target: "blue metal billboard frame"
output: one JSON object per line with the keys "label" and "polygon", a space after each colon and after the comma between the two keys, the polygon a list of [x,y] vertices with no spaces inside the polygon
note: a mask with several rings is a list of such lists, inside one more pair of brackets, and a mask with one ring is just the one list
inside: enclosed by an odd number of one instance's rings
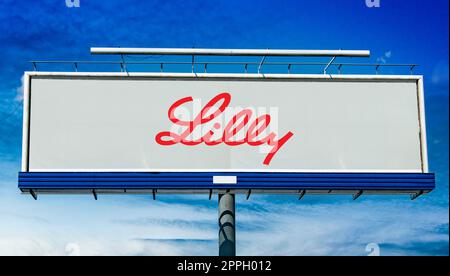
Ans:
{"label": "blue metal billboard frame", "polygon": [[[394,194],[398,193],[418,195],[432,191],[435,187],[435,175],[431,173],[312,173],[252,172],[20,172],[18,178],[19,188],[23,192],[30,192],[35,198],[35,193],[43,192],[48,193],[64,193],[65,191],[94,192],[110,191],[121,192],[145,190],[163,190],[168,193],[176,193],[181,191],[230,189],[235,191],[240,190],[248,191],[259,190],[269,193],[273,191],[291,191],[295,193],[303,192],[322,193],[340,192],[341,193],[368,192],[372,194]],[[236,176],[237,182],[233,184],[213,184],[213,176]]]}

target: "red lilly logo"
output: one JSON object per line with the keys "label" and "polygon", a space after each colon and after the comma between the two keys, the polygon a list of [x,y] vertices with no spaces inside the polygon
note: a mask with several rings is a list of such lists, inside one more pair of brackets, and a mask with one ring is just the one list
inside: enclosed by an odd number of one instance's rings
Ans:
{"label": "red lilly logo", "polygon": [[[160,132],[156,135],[155,139],[158,144],[164,146],[171,146],[179,143],[188,146],[195,146],[203,143],[208,146],[215,146],[223,143],[229,146],[237,146],[245,144],[255,147],[258,146],[268,146],[269,150],[263,162],[264,165],[269,165],[274,156],[287,141],[294,135],[290,131],[280,138],[277,138],[276,132],[267,132],[272,117],[268,114],[260,115],[250,122],[254,114],[254,110],[247,108],[241,110],[230,116],[230,120],[222,125],[218,118],[222,116],[229,107],[231,100],[231,95],[228,93],[222,93],[217,95],[206,104],[197,115],[193,115],[193,120],[187,120],[179,118],[175,114],[179,112],[183,105],[194,102],[193,97],[186,97],[179,100],[172,104],[168,111],[169,120],[176,126],[183,129],[178,133],[167,131]],[[194,131],[207,125],[210,125],[206,132],[201,134],[197,139],[192,138]]]}

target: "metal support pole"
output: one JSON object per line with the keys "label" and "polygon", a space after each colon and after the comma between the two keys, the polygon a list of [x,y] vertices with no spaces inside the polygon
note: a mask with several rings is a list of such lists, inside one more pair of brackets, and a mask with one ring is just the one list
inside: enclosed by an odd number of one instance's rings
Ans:
{"label": "metal support pole", "polygon": [[286,50],[268,49],[264,50],[260,49],[210,49],[188,48],[120,48],[98,47],[92,47],[90,50],[92,54],[128,55],[195,55],[218,56],[306,56],[315,57],[319,56],[326,57],[324,56],[335,57],[370,57],[370,51],[366,50]]}
{"label": "metal support pole", "polygon": [[235,228],[235,195],[228,192],[224,193],[219,193],[218,198],[218,204],[219,226],[219,256],[236,256]]}

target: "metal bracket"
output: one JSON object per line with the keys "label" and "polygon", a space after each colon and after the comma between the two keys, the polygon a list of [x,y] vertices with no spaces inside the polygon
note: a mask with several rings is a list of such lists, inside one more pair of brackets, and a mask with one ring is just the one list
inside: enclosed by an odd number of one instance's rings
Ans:
{"label": "metal bracket", "polygon": [[36,71],[37,71],[37,66],[36,62],[32,62],[33,66],[33,70]]}
{"label": "metal bracket", "polygon": [[164,64],[162,63],[160,63],[160,72],[162,73],[164,70]]}
{"label": "metal bracket", "polygon": [[416,65],[411,65],[410,70],[410,74],[413,75],[414,67],[415,69]]}
{"label": "metal bracket", "polygon": [[359,198],[363,193],[363,190],[361,190],[359,191],[353,195],[353,200],[355,200]]}
{"label": "metal bracket", "polygon": [[157,190],[155,189],[152,190],[153,200],[156,200],[156,194]]}
{"label": "metal bracket", "polygon": [[123,72],[127,72],[126,63],[123,55],[122,53],[121,58],[122,62],[121,62],[120,66],[121,64],[121,71]]}
{"label": "metal bracket", "polygon": [[375,69],[377,76],[379,72],[378,69],[379,69],[381,65],[379,64],[377,64],[375,68]]}
{"label": "metal bracket", "polygon": [[192,55],[191,66],[191,72],[194,73],[195,69],[195,55]]}
{"label": "metal bracket", "polygon": [[244,66],[244,69],[245,73],[248,73],[248,66],[247,62]]}
{"label": "metal bracket", "polygon": [[99,199],[98,198],[97,193],[95,189],[93,189],[92,192],[95,200]]}
{"label": "metal bracket", "polygon": [[74,68],[75,72],[78,72],[78,66],[77,62],[74,62]]}
{"label": "metal bracket", "polygon": [[246,200],[248,200],[251,194],[251,189],[249,189],[247,193]]}
{"label": "metal bracket", "polygon": [[411,196],[411,200],[415,200],[416,199],[422,195],[423,195],[424,191],[422,190],[420,190],[420,191],[412,195]]}
{"label": "metal bracket", "polygon": [[292,64],[288,64],[288,74],[292,73],[291,72],[291,70]]}
{"label": "metal bracket", "polygon": [[212,196],[212,192],[213,192],[211,188],[209,191],[209,200],[211,200]]}
{"label": "metal bracket", "polygon": [[259,62],[258,70],[258,74],[262,73],[261,72],[262,67],[266,59],[266,56],[263,56],[263,57],[260,63]]}
{"label": "metal bracket", "polygon": [[341,64],[339,64],[338,67],[338,74],[342,74],[342,73],[341,69],[343,65]]}
{"label": "metal bracket", "polygon": [[336,56],[334,56],[326,66],[323,71],[323,74],[327,74],[327,69],[329,68],[336,58]]}
{"label": "metal bracket", "polygon": [[299,196],[298,200],[300,200],[305,196],[306,192],[306,190],[300,190],[299,192]]}
{"label": "metal bracket", "polygon": [[31,195],[34,199],[35,200],[37,200],[37,195],[31,188],[30,191],[29,191]]}

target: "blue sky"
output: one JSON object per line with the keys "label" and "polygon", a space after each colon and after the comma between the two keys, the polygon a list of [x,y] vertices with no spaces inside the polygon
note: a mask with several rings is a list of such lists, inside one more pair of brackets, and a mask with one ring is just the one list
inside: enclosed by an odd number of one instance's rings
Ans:
{"label": "blue sky", "polygon": [[[22,1],[3,0],[0,12],[0,48],[2,55],[0,76],[0,255],[76,254],[91,255],[125,254],[130,255],[217,255],[217,200],[208,201],[204,196],[160,196],[156,202],[149,196],[102,196],[98,201],[82,196],[43,196],[37,201],[20,194],[17,188],[17,174],[20,165],[22,104],[21,99],[21,74],[30,68],[29,60],[100,59],[89,54],[89,46],[149,47],[341,49],[370,49],[373,57],[363,62],[416,63],[421,65],[415,72],[425,76],[426,109],[430,169],[437,174],[437,190],[412,202],[406,196],[376,197],[362,197],[354,203],[350,197],[319,196],[306,198],[300,202],[295,197],[253,196],[248,202],[242,197],[237,198],[237,253],[252,255],[366,255],[366,244],[378,243],[383,255],[449,255],[449,202],[448,151],[449,139],[448,122],[449,79],[448,0],[381,0],[381,8],[367,8],[364,0],[260,1],[145,1],[113,0],[107,1],[81,0],[80,8],[67,8],[64,0]],[[383,73],[408,73],[387,68]]]}

